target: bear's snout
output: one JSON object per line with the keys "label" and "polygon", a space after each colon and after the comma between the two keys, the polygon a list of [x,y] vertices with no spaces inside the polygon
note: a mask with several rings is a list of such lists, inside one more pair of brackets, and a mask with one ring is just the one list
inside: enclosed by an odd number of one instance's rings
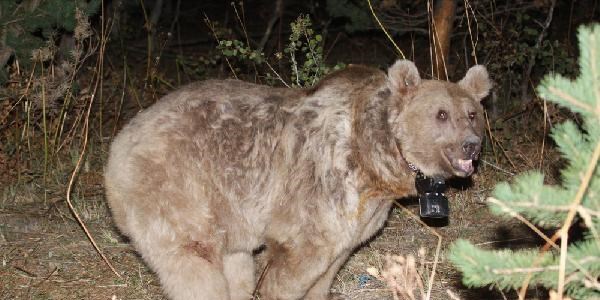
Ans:
{"label": "bear's snout", "polygon": [[467,158],[472,159],[477,159],[479,155],[481,148],[481,140],[478,136],[472,135],[473,136],[468,136],[464,141],[462,145],[462,148]]}

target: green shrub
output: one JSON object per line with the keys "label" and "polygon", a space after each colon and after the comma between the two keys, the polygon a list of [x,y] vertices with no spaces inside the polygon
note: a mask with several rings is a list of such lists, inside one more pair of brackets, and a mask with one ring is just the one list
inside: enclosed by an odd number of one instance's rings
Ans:
{"label": "green shrub", "polygon": [[[278,60],[285,59],[288,64],[291,84],[285,83],[287,86],[308,87],[314,85],[319,79],[330,72],[344,67],[344,65],[339,63],[334,66],[328,66],[325,62],[323,47],[324,41],[322,36],[314,32],[310,18],[306,15],[300,15],[295,21],[291,23],[291,33],[289,37],[287,45],[282,53],[276,53],[275,56]],[[266,74],[266,78],[269,83],[274,83],[276,79],[285,82],[285,79],[275,72],[271,65],[269,64],[265,54],[252,48],[242,41],[235,39],[228,40],[220,40],[217,46],[217,48],[225,58],[234,59],[238,62],[245,64],[252,64],[256,66],[264,64],[268,66]],[[239,70],[237,67],[234,71]]]}
{"label": "green shrub", "polygon": [[[55,44],[61,32],[74,32],[77,24],[76,9],[88,16],[96,12],[100,4],[99,0],[86,1],[80,0],[54,0],[32,1],[0,0],[0,23],[2,27],[0,34],[0,46],[5,49],[10,49],[15,58],[19,61],[20,66],[27,69],[34,55],[39,60],[47,61],[52,59],[56,53]],[[4,83],[7,78],[6,62],[2,63],[0,71],[0,84]],[[36,49],[47,49],[47,50],[34,53]]]}

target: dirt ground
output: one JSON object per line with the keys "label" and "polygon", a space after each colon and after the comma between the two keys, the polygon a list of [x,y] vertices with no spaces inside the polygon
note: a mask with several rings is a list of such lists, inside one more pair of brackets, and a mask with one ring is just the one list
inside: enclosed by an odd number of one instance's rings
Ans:
{"label": "dirt ground", "polygon": [[[83,219],[101,249],[123,278],[117,278],[102,260],[70,212],[64,200],[64,195],[47,190],[32,183],[4,185],[0,205],[0,253],[2,260],[0,268],[0,299],[164,299],[156,276],[149,270],[124,237],[118,233],[110,217],[103,195],[101,165],[82,172],[73,200],[75,208]],[[419,271],[426,288],[431,273],[437,239],[430,230],[436,230],[442,237],[442,248],[434,278],[431,299],[451,299],[448,291],[462,299],[516,299],[514,292],[500,293],[496,288],[468,290],[460,284],[460,276],[447,261],[445,251],[450,243],[458,238],[464,238],[489,248],[517,248],[539,244],[539,239],[517,221],[497,217],[490,214],[484,202],[497,180],[510,178],[499,170],[486,164],[480,164],[478,173],[468,182],[455,182],[449,193],[451,204],[451,217],[446,221],[429,223],[429,228],[417,222],[417,202],[413,199],[402,199],[397,202],[406,206],[405,210],[396,207],[391,213],[387,224],[380,234],[354,254],[337,276],[333,289],[347,295],[352,299],[393,299],[386,283],[368,274],[367,268],[382,270],[386,255],[414,255],[419,263]],[[541,290],[538,297],[533,289],[529,294],[532,299],[545,297]],[[427,253],[422,259],[418,258],[419,249],[424,249]],[[487,161],[493,159],[488,152],[482,158]]]}

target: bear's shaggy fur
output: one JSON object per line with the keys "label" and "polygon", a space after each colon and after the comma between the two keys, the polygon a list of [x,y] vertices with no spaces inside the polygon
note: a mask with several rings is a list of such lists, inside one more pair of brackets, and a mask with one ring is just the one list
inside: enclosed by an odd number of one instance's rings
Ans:
{"label": "bear's shaggy fur", "polygon": [[281,89],[233,80],[211,80],[188,85],[166,96],[151,107],[140,113],[121,131],[112,144],[105,174],[106,195],[116,224],[159,277],[165,292],[171,299],[249,300],[256,285],[253,251],[264,245],[268,261],[268,269],[259,288],[262,299],[338,299],[328,291],[335,275],[354,249],[373,235],[384,224],[393,199],[415,195],[413,165],[429,176],[469,176],[473,171],[472,160],[477,158],[483,131],[483,111],[479,102],[491,89],[487,72],[483,66],[472,67],[459,83],[421,79],[413,62],[399,60],[385,73],[373,68],[353,66],[331,74],[311,89]]}

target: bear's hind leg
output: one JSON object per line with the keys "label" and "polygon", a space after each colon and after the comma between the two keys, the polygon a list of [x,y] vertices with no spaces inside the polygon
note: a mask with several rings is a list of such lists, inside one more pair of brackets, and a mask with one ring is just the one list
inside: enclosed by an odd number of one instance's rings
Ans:
{"label": "bear's hind leg", "polygon": [[173,247],[165,248],[160,248],[156,247],[161,243],[149,245],[153,247],[140,247],[138,248],[143,257],[157,274],[162,284],[163,289],[170,299],[175,300],[230,300],[227,281],[223,272],[223,259],[218,250],[205,243],[196,241],[187,241],[183,243],[174,243]]}
{"label": "bear's hind leg", "polygon": [[[310,299],[305,297],[307,293],[311,288],[326,272],[336,258],[333,254],[333,249],[319,245],[315,245],[310,241],[302,240],[296,241],[292,246],[273,242],[268,243],[267,248],[267,257],[269,257],[269,268],[266,272],[264,279],[260,287],[261,299],[269,300],[290,299]],[[324,287],[326,292],[315,291],[316,297],[323,297],[309,300],[326,300],[328,297],[328,287]]]}

